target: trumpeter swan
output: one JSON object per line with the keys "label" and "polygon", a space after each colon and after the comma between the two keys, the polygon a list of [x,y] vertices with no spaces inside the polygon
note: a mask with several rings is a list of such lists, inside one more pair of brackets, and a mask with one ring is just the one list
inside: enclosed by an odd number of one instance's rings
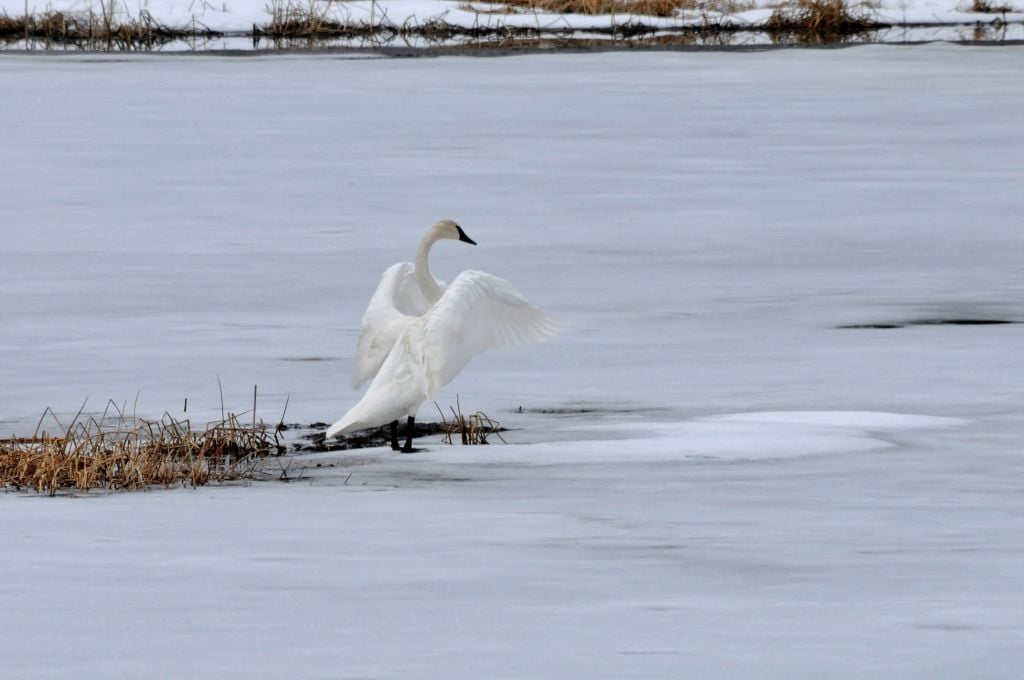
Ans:
{"label": "trumpeter swan", "polygon": [[508,348],[542,341],[553,333],[555,325],[552,319],[530,304],[508,281],[484,272],[469,270],[462,272],[446,288],[431,276],[427,261],[430,248],[438,240],[451,239],[474,243],[454,221],[442,220],[429,230],[419,246],[415,264],[399,263],[386,270],[364,316],[358,343],[352,382],[354,387],[373,377],[364,397],[327,431],[328,438],[347,432],[385,424],[407,415],[409,430],[403,451],[412,451],[412,428],[417,410],[424,400],[435,398],[440,387],[450,382],[475,355],[491,347]]}
{"label": "trumpeter swan", "polygon": [[[441,220],[430,229],[420,243],[414,264],[409,262],[396,263],[385,271],[370,301],[362,319],[353,366],[351,384],[355,390],[377,374],[405,325],[414,318],[423,315],[441,296],[445,287],[444,282],[434,280],[429,271],[428,257],[431,247],[439,240],[450,239],[476,245],[457,224],[450,220]],[[398,434],[398,420],[391,422],[391,447],[399,451]]]}

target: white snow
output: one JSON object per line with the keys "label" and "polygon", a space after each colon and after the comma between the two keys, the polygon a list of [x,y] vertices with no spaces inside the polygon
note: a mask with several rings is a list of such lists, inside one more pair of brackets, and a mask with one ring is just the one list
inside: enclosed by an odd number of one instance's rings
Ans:
{"label": "white snow", "polygon": [[774,460],[797,456],[867,450],[893,446],[890,442],[876,435],[880,432],[896,432],[907,429],[956,427],[968,423],[962,419],[868,412],[818,411],[814,412],[770,412],[729,414],[696,418],[677,422],[639,421],[606,423],[564,428],[559,432],[562,437],[577,435],[571,439],[545,447],[501,447],[481,453],[479,448],[442,449],[426,457],[440,461],[457,461],[482,455],[485,462],[560,464],[571,462],[678,460],[684,459],[745,460],[765,459]]}
{"label": "white snow", "polygon": [[346,383],[359,317],[383,268],[410,255],[424,229],[441,216],[453,216],[480,245],[435,248],[438,277],[475,267],[506,277],[566,327],[549,345],[477,358],[439,400],[485,411],[510,428],[510,445],[452,450],[435,442],[411,457],[378,450],[301,457],[288,471],[296,483],[49,499],[27,494],[0,494],[3,678],[638,677],[1017,677],[1024,659],[1023,526],[1024,324],[839,330],[840,325],[961,317],[1024,320],[1020,186],[1024,186],[1022,49],[942,46],[738,53],[553,54],[501,59],[352,60],[329,55],[277,58],[21,55],[0,56],[5,169],[0,182],[0,434],[31,432],[47,404],[66,417],[89,395],[93,412],[110,396],[152,418],[166,410],[203,420],[219,415],[218,375],[229,407],[244,409],[259,382],[261,416],[275,421],[290,393],[288,421],[331,420],[356,400]]}

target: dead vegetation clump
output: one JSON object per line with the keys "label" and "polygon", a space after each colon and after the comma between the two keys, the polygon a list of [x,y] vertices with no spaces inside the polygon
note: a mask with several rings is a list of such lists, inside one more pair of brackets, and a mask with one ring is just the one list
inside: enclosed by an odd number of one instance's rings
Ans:
{"label": "dead vegetation clump", "polygon": [[671,17],[681,10],[694,10],[699,8],[701,4],[698,0],[498,0],[488,4],[504,6],[522,11],[529,11],[559,14],[582,14],[586,15],[625,14],[662,17]]}
{"label": "dead vegetation clump", "polygon": [[253,26],[254,38],[263,35],[274,38],[289,38],[318,36],[323,37],[334,37],[358,33],[357,28],[350,25],[348,21],[340,21],[332,15],[330,3],[316,0],[272,0],[265,8],[270,17],[270,21],[262,26]]}
{"label": "dead vegetation clump", "polygon": [[875,20],[872,15],[869,7],[863,4],[854,9],[843,0],[796,0],[793,2],[777,6],[764,26],[764,30],[769,33],[775,42],[832,43],[844,42],[847,37],[868,31],[889,27]]}
{"label": "dead vegetation clump", "polygon": [[477,23],[473,26],[463,26],[446,22],[442,15],[422,20],[410,17],[400,24],[391,21],[383,8],[375,8],[368,17],[354,20],[343,4],[337,9],[324,0],[273,0],[266,7],[271,21],[261,26],[253,26],[254,45],[258,46],[263,38],[269,39],[275,48],[315,47],[324,40],[343,38],[363,39],[367,41],[366,47],[384,45],[396,40],[422,39],[428,42],[440,43],[458,37],[476,40],[487,39],[507,39],[535,35],[537,29]]}
{"label": "dead vegetation clump", "polygon": [[275,428],[269,428],[261,422],[242,423],[236,415],[230,414],[200,430],[193,430],[188,420],[176,419],[167,414],[159,421],[136,420],[109,404],[102,416],[83,418],[80,413],[69,426],[63,427],[49,409],[40,422],[48,415],[55,420],[62,434],[52,435],[38,428],[32,437],[0,440],[0,486],[15,490],[30,489],[53,496],[64,490],[88,491],[92,489],[135,490],[156,486],[201,486],[208,483],[257,478],[264,458],[284,452]]}
{"label": "dead vegetation clump", "polygon": [[1015,11],[1014,7],[1008,4],[993,2],[989,0],[973,0],[970,11],[977,13],[986,13],[1003,14]]}
{"label": "dead vegetation clump", "polygon": [[91,49],[124,50],[150,49],[176,39],[187,38],[210,38],[222,35],[193,20],[188,26],[173,27],[157,22],[148,11],[143,9],[135,16],[115,11],[113,2],[101,1],[98,13],[91,6],[88,11],[70,12],[49,9],[41,13],[30,14],[20,17],[12,17],[6,14],[0,15],[0,38],[40,42],[47,46],[53,43]]}
{"label": "dead vegetation clump", "polygon": [[498,422],[479,411],[467,416],[462,413],[458,397],[455,407],[449,406],[451,413],[450,421],[435,401],[435,406],[442,417],[443,441],[452,446],[458,437],[462,445],[489,445],[488,439],[492,434],[504,443],[508,443],[501,437],[500,432],[505,431]]}

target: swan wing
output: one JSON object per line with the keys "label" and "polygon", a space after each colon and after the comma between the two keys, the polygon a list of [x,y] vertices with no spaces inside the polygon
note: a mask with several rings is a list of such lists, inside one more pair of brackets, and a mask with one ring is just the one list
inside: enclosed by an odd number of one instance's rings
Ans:
{"label": "swan wing", "polygon": [[353,364],[352,387],[357,388],[378,372],[402,331],[410,320],[424,314],[430,307],[416,280],[414,264],[403,262],[392,266],[383,273],[381,280],[371,298],[362,320]]}
{"label": "swan wing", "polygon": [[556,331],[556,322],[539,309],[530,304],[511,283],[499,277],[481,271],[469,270],[461,273],[446,289],[441,298],[425,316],[422,342],[424,366],[431,399],[441,386],[450,382],[475,355],[489,348],[510,348],[544,341]]}

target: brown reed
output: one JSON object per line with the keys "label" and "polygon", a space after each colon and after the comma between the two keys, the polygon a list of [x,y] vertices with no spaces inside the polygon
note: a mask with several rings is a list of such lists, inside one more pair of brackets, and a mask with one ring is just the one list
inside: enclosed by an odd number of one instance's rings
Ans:
{"label": "brown reed", "polygon": [[482,412],[476,412],[467,416],[462,413],[458,397],[454,407],[449,406],[452,416],[450,421],[435,401],[435,406],[441,415],[443,432],[442,437],[444,442],[450,445],[454,444],[454,440],[457,436],[463,445],[489,445],[488,439],[492,434],[505,443],[499,432],[505,431],[499,423]]}
{"label": "brown reed", "polygon": [[237,415],[228,413],[223,419],[194,430],[188,419],[177,419],[166,413],[159,421],[137,419],[110,403],[101,416],[84,417],[81,412],[65,428],[51,409],[44,412],[40,426],[48,416],[57,423],[60,435],[38,430],[32,437],[0,439],[0,487],[17,490],[29,489],[52,496],[66,490],[88,491],[92,489],[135,490],[156,486],[199,486],[214,482],[258,478],[262,459],[286,451],[278,438],[278,429],[255,421],[243,424]]}

